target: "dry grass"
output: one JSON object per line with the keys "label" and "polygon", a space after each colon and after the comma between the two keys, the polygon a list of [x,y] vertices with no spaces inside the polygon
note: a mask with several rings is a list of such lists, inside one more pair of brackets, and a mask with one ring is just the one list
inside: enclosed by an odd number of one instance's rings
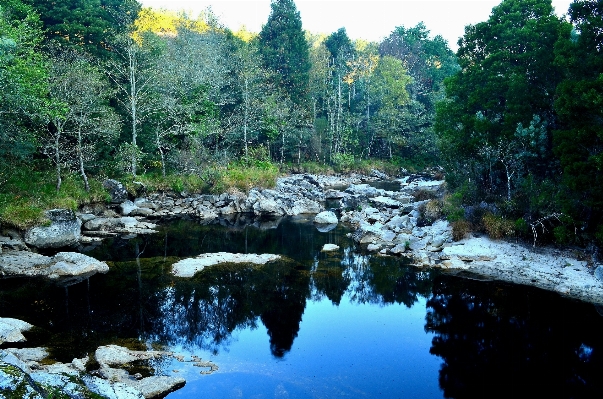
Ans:
{"label": "dry grass", "polygon": [[460,219],[452,222],[452,237],[454,241],[459,241],[465,238],[472,230],[472,226],[468,221],[463,219]]}

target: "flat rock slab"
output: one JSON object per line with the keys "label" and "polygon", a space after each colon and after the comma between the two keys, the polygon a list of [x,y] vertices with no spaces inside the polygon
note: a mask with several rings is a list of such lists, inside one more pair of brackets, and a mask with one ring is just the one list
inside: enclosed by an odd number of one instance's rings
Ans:
{"label": "flat rock slab", "polygon": [[272,261],[280,259],[281,255],[269,254],[245,254],[233,253],[220,252],[214,253],[202,254],[194,258],[185,259],[175,263],[172,268],[172,272],[175,276],[182,277],[191,277],[206,267],[224,263],[238,263],[262,265]]}
{"label": "flat rock slab", "polygon": [[100,346],[95,353],[95,357],[99,364],[107,366],[111,366],[127,364],[135,361],[144,360],[148,360],[162,357],[166,353],[157,351],[138,351],[130,350],[127,348],[116,345],[108,345],[104,346]]}
{"label": "flat rock slab", "polygon": [[70,281],[77,277],[87,277],[97,273],[106,273],[109,269],[108,265],[89,256],[73,252],[61,252],[51,257],[25,251],[13,251],[0,254],[0,276],[9,277],[44,277],[52,280],[63,281]]}
{"label": "flat rock slab", "polygon": [[462,271],[488,278],[494,280],[532,286],[551,291],[555,291],[564,296],[603,305],[603,283],[594,276],[588,268],[586,262],[559,255],[550,251],[536,252],[526,247],[480,237],[465,239],[458,245],[444,247],[439,257],[442,262],[435,265],[451,272]]}

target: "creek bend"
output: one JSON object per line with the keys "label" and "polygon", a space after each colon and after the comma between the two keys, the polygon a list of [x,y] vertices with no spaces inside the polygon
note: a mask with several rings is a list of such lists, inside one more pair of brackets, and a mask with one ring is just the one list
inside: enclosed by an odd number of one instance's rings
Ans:
{"label": "creek bend", "polygon": [[[289,217],[257,220],[255,224],[228,226],[180,220],[165,224],[153,235],[109,239],[87,254],[110,264],[110,272],[66,288],[35,280],[16,279],[0,280],[0,317],[15,317],[39,327],[27,334],[27,346],[48,346],[52,358],[65,363],[94,351],[100,345],[136,340],[190,357],[197,356],[217,364],[220,370],[207,375],[200,373],[208,370],[170,358],[152,363],[155,373],[183,377],[188,381],[185,387],[167,396],[171,398],[206,397],[386,397],[449,398],[484,397],[485,392],[504,396],[595,397],[602,389],[603,349],[600,338],[603,317],[590,305],[533,288],[467,280],[405,265],[403,259],[366,254],[356,248],[342,223],[329,232],[319,232],[308,217]],[[220,265],[207,268],[190,279],[176,278],[168,272],[175,261],[204,252],[280,253],[285,259],[262,266]],[[339,244],[339,252],[325,253],[320,251],[325,243]]]}

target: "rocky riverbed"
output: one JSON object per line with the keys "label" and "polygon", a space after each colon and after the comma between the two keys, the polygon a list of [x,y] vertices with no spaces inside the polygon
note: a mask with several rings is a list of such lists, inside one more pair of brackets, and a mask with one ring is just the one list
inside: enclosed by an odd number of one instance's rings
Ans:
{"label": "rocky riverbed", "polygon": [[[603,306],[603,267],[587,263],[550,248],[534,248],[529,245],[493,240],[475,235],[454,243],[450,225],[444,219],[427,224],[423,213],[427,201],[415,201],[417,190],[441,196],[444,182],[425,176],[410,176],[397,180],[398,189],[390,190],[378,189],[366,183],[384,177],[376,172],[375,176],[331,176],[297,175],[279,178],[275,189],[253,189],[247,194],[235,192],[218,195],[205,195],[181,193],[152,193],[132,198],[118,181],[107,181],[106,186],[111,194],[111,203],[86,205],[76,213],[65,209],[47,211],[48,225],[35,227],[24,232],[5,229],[0,236],[0,277],[33,277],[49,279],[63,285],[70,285],[95,273],[104,273],[109,269],[106,264],[79,253],[98,244],[106,237],[154,234],[160,220],[189,217],[204,223],[226,222],[231,224],[250,223],[258,216],[311,215],[318,230],[329,231],[342,222],[352,226],[350,236],[357,244],[359,250],[371,252],[376,256],[408,257],[417,267],[434,268],[463,277],[502,281],[533,286],[556,292],[561,295]],[[151,360],[157,356],[179,356],[160,352],[131,352],[124,348],[111,346],[100,348],[86,359],[74,359],[71,363],[47,365],[41,360],[48,355],[43,348],[27,349],[31,352],[7,349],[0,351],[0,393],[4,386],[31,386],[32,392],[43,392],[45,386],[56,387],[66,392],[88,390],[110,398],[153,397],[183,386],[184,380],[158,376],[131,376],[117,364],[127,364],[126,358]],[[173,266],[173,274],[183,278],[190,277],[204,268],[221,262],[258,263],[273,261],[276,255],[265,254],[251,255],[217,253],[182,260]],[[33,326],[14,319],[0,319],[0,342],[21,342],[24,338],[22,333]],[[106,352],[123,357],[123,362],[107,362]],[[218,366],[197,359],[196,363],[213,372]],[[89,374],[91,358],[98,365],[93,374]],[[18,376],[19,380],[8,382],[6,375]],[[331,251],[337,248],[324,246],[323,251]],[[60,376],[66,374],[76,378],[67,379]]]}

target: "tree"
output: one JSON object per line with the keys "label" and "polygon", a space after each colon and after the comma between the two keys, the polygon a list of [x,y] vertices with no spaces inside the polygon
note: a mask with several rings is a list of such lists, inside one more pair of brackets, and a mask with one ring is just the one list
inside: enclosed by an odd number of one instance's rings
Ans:
{"label": "tree", "polygon": [[47,39],[61,42],[65,45],[71,45],[82,47],[87,51],[97,56],[109,56],[107,50],[116,37],[127,32],[129,27],[135,19],[140,8],[140,4],[135,0],[55,0],[51,1],[39,0],[23,0],[33,7],[39,13],[44,26]]}
{"label": "tree", "polygon": [[410,157],[418,157],[435,159],[437,155],[436,141],[433,129],[433,122],[435,118],[436,104],[444,98],[443,80],[458,71],[457,59],[442,36],[429,37],[429,31],[422,22],[411,28],[399,26],[386,38],[379,45],[380,56],[390,56],[400,60],[413,80],[407,86],[409,101],[396,113],[399,120],[399,129],[403,132],[406,139],[404,149],[398,154]]}
{"label": "tree", "polygon": [[381,58],[375,72],[374,84],[375,88],[375,101],[378,105],[377,120],[377,133],[385,139],[390,159],[393,157],[392,146],[394,142],[403,144],[409,141],[401,133],[401,119],[402,109],[410,100],[407,87],[413,80],[407,73],[401,60],[390,56],[386,56]]}
{"label": "tree", "polygon": [[156,76],[156,58],[157,54],[153,54],[153,48],[150,42],[154,36],[148,35],[144,37],[150,41],[143,40],[139,42],[135,41],[130,34],[126,34],[118,37],[111,48],[116,57],[109,60],[106,65],[106,73],[117,88],[118,100],[130,119],[131,144],[121,147],[129,160],[128,169],[133,175],[137,175],[138,161],[142,153],[138,142],[138,135],[141,124],[150,118],[155,106],[152,85]]}
{"label": "tree", "polygon": [[30,7],[17,0],[5,0],[0,7],[0,184],[4,181],[15,161],[23,161],[35,150],[33,133],[32,128],[42,121],[42,116],[47,103],[48,88],[47,84],[48,68],[47,61],[40,48],[43,37],[39,18]]}
{"label": "tree", "polygon": [[249,144],[257,141],[260,135],[262,120],[266,111],[265,102],[266,98],[270,96],[273,87],[270,83],[270,74],[261,64],[261,58],[258,51],[257,44],[255,41],[248,42],[241,41],[238,46],[237,53],[237,68],[238,86],[241,91],[241,97],[239,105],[233,114],[238,115],[237,131],[242,131],[241,140],[243,144],[244,155],[246,160],[249,160]]}
{"label": "tree", "polygon": [[555,108],[560,120],[559,128],[554,132],[554,152],[559,157],[563,171],[563,184],[568,189],[563,191],[564,211],[585,224],[587,231],[596,233],[599,241],[603,241],[603,228],[599,227],[603,218],[603,181],[601,181],[601,169],[603,162],[603,0],[579,0],[571,4],[569,14],[573,26],[567,26],[562,37],[557,44],[556,53],[556,62],[563,68],[564,78],[557,88]]}
{"label": "tree", "polygon": [[295,104],[302,104],[308,99],[308,87],[310,66],[308,45],[303,31],[300,15],[293,0],[271,0],[271,13],[266,24],[262,28],[259,37],[259,48],[266,68],[274,72],[277,86],[287,93]]}
{"label": "tree", "polygon": [[153,143],[161,157],[162,171],[165,175],[166,153],[170,147],[179,147],[183,151],[183,145],[178,144],[192,140],[205,140],[204,146],[215,151],[221,146],[226,146],[224,129],[220,127],[219,115],[220,107],[230,105],[235,101],[230,89],[231,84],[232,62],[228,56],[230,51],[223,34],[212,29],[201,33],[190,30],[185,25],[181,25],[177,35],[171,38],[166,38],[161,56],[156,59],[156,77],[150,87],[154,97],[150,120],[154,138]]}
{"label": "tree", "polygon": [[108,144],[119,135],[119,121],[114,111],[108,106],[108,100],[113,93],[105,76],[92,62],[86,55],[74,50],[64,49],[60,46],[54,49],[51,61],[50,76],[50,97],[62,107],[61,113],[57,112],[50,118],[52,123],[51,130],[53,141],[52,145],[57,172],[57,192],[60,188],[61,182],[60,164],[64,161],[78,171],[84,182],[86,190],[90,189],[86,170],[89,162],[98,157],[100,144]]}
{"label": "tree", "polygon": [[[436,129],[439,135],[440,148],[445,158],[457,163],[460,158],[465,164],[477,161],[483,165],[478,176],[472,177],[486,186],[489,181],[484,160],[480,158],[480,148],[487,146],[495,147],[501,141],[506,143],[517,140],[516,132],[519,125],[527,126],[537,117],[548,129],[547,148],[543,158],[550,159],[550,127],[556,124],[553,108],[554,92],[560,77],[558,68],[553,64],[554,46],[563,24],[554,14],[550,0],[505,0],[494,8],[488,21],[466,27],[464,36],[459,42],[458,56],[461,70],[446,82],[447,99],[438,109],[436,120]],[[536,176],[544,177],[554,171],[549,164],[532,162],[528,167]],[[519,144],[510,148],[521,148]]]}

